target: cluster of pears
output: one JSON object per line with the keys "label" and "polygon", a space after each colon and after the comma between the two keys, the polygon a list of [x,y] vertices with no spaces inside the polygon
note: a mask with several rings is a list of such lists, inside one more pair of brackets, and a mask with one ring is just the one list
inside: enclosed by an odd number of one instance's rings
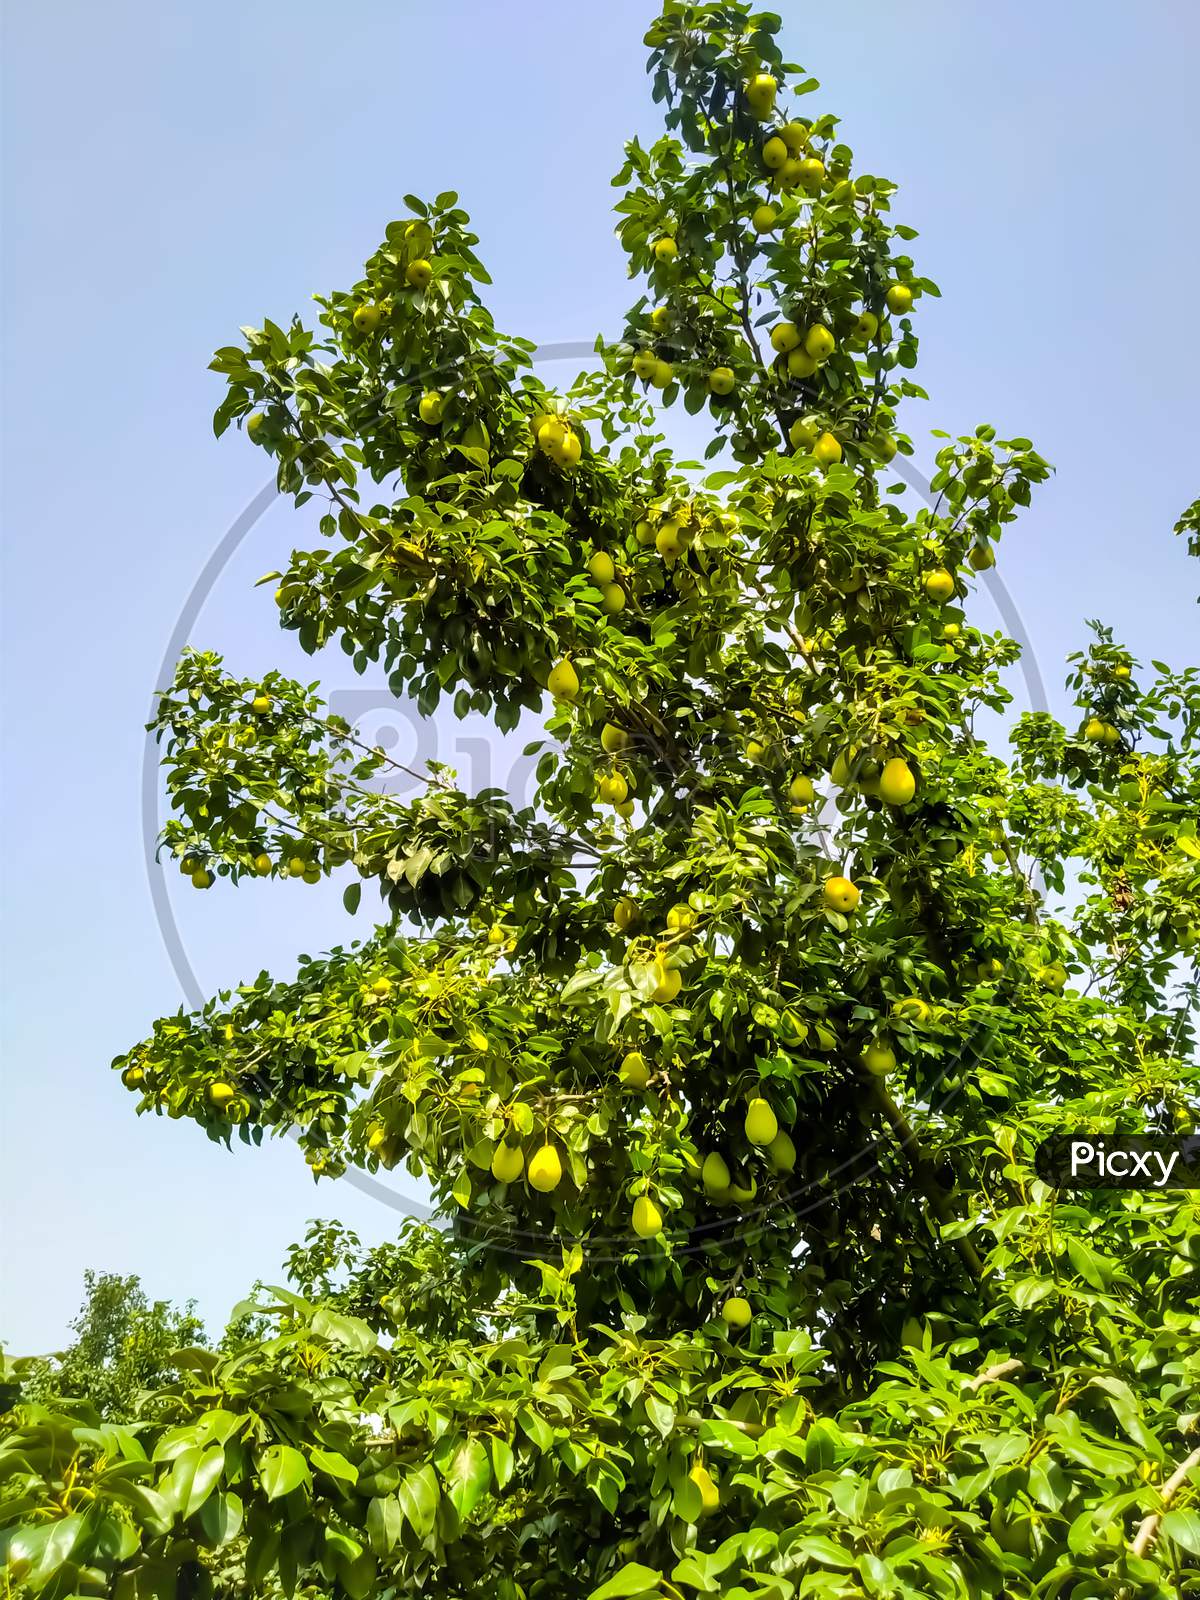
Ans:
{"label": "cluster of pears", "polygon": [[1119,729],[1113,724],[1097,716],[1091,716],[1084,725],[1083,736],[1088,742],[1115,745],[1121,742],[1121,734]]}
{"label": "cluster of pears", "polygon": [[607,551],[597,550],[589,558],[587,564],[588,573],[600,591],[605,611],[615,614],[624,610],[627,599],[626,590],[619,581],[615,563]]}
{"label": "cluster of pears", "polygon": [[577,467],[582,457],[582,441],[569,420],[555,413],[541,413],[533,419],[532,426],[534,436],[538,449],[563,471],[570,471]]}
{"label": "cluster of pears", "polygon": [[764,139],[760,151],[761,159],[772,188],[785,192],[799,188],[815,195],[826,179],[825,163],[808,149],[813,131],[803,121],[791,120]]}
{"label": "cluster of pears", "polygon": [[[775,1111],[764,1097],[757,1095],[749,1099],[744,1115],[743,1130],[748,1143],[761,1150],[769,1166],[777,1175],[789,1175],[795,1168],[797,1153],[791,1136],[779,1126]],[[751,1173],[745,1181],[735,1175],[725,1157],[719,1151],[710,1151],[703,1158],[700,1169],[701,1184],[707,1197],[716,1205],[744,1205],[752,1201],[757,1193],[757,1180]]]}
{"label": "cluster of pears", "polygon": [[902,756],[893,756],[880,766],[865,764],[861,766],[856,780],[851,775],[852,758],[850,752],[842,751],[835,758],[830,770],[830,778],[840,788],[856,786],[864,793],[880,799],[890,806],[900,808],[908,805],[915,797],[917,785],[916,777],[907,761]]}

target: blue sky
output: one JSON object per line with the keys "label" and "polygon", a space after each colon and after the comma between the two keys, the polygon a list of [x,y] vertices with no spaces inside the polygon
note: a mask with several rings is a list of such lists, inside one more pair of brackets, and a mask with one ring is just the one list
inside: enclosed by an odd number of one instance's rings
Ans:
{"label": "blue sky", "polygon": [[[314,1187],[291,1145],[228,1156],[192,1126],[136,1117],[108,1062],[183,1000],[146,885],[139,800],[145,721],[166,641],[209,554],[264,483],[263,458],[237,437],[214,441],[209,419],[221,389],[205,363],[242,323],[286,318],[316,290],[348,284],[408,192],[460,191],[496,282],[490,303],[500,326],[546,343],[613,329],[633,295],[612,232],[610,181],[628,133],[654,131],[639,38],[656,7],[641,0],[590,6],[368,0],[346,13],[306,0],[164,6],[145,0],[52,0],[8,11],[5,37],[4,908],[3,1270],[0,1333],[19,1352],[51,1348],[62,1339],[87,1266],[140,1273],[152,1294],[198,1300],[215,1322],[255,1277],[270,1277],[309,1216],[338,1215],[373,1240],[395,1228],[395,1212],[343,1184]],[[1139,657],[1195,661],[1197,573],[1169,528],[1198,491],[1190,334],[1198,232],[1191,113],[1200,16],[1175,0],[1129,8],[1068,1],[990,7],[866,0],[853,7],[783,5],[787,54],[814,71],[862,166],[901,182],[897,215],[922,231],[912,250],[945,298],[921,303],[922,379],[933,400],[907,417],[913,435],[989,422],[1032,439],[1059,471],[1002,549],[1001,568],[1058,707],[1064,653],[1085,641],[1084,617],[1104,617]],[[348,937],[337,890],[281,884],[197,896],[171,879],[170,891],[189,960],[206,991]],[[412,749],[413,728],[335,660],[307,663],[276,631],[270,594],[251,585],[309,534],[305,516],[275,503],[221,574],[191,634],[247,674],[278,662],[340,694],[358,689],[366,729]],[[501,757],[465,751],[464,778],[484,782]]]}

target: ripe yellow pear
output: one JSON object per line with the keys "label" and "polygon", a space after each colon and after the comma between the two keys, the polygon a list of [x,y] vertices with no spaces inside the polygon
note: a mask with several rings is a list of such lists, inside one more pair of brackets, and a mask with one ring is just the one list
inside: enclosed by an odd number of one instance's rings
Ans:
{"label": "ripe yellow pear", "polygon": [[366,1143],[368,1151],[378,1154],[388,1142],[389,1135],[387,1128],[380,1124],[375,1124],[368,1132]]}
{"label": "ripe yellow pear", "polygon": [[622,896],[616,903],[613,910],[613,920],[619,930],[625,931],[636,923],[641,913],[636,903],[629,896]]}
{"label": "ripe yellow pear", "polygon": [[528,1183],[542,1194],[552,1192],[561,1182],[563,1172],[561,1160],[555,1147],[550,1144],[546,1144],[537,1150],[528,1163],[527,1170]]}
{"label": "ripe yellow pear", "polygon": [[657,1204],[647,1195],[641,1195],[635,1200],[632,1215],[632,1225],[635,1232],[641,1239],[649,1239],[661,1234],[663,1226],[663,1216]]}
{"label": "ripe yellow pear", "polygon": [[384,997],[391,993],[392,987],[391,980],[384,975],[381,975],[371,982],[371,992],[377,996]]}
{"label": "ripe yellow pear", "polygon": [[605,804],[615,805],[624,802],[628,796],[628,785],[624,777],[619,772],[602,775],[597,784],[597,795],[601,802]]}
{"label": "ripe yellow pear", "polygon": [[815,374],[819,366],[819,362],[803,346],[790,351],[786,358],[786,365],[789,376],[796,379],[805,379]]}
{"label": "ripe yellow pear", "polygon": [[879,796],[888,804],[896,807],[907,805],[914,797],[916,790],[916,780],[911,770],[902,758],[893,758],[885,764],[879,778]]}
{"label": "ripe yellow pear", "polygon": [[621,1081],[628,1087],[638,1090],[646,1089],[649,1079],[649,1068],[642,1053],[636,1050],[627,1053],[621,1063],[619,1074]]}
{"label": "ripe yellow pear", "polygon": [[628,748],[630,741],[630,735],[623,729],[606,721],[601,730],[600,741],[602,748],[606,753],[614,755],[622,753]]}
{"label": "ripe yellow pear", "polygon": [[658,358],[650,350],[640,350],[634,356],[631,365],[634,374],[643,381],[649,382],[653,376],[658,364]]}
{"label": "ripe yellow pear", "polygon": [[412,287],[422,290],[428,287],[433,278],[433,269],[431,264],[427,259],[419,258],[409,263],[405,270],[405,280]]}
{"label": "ripe yellow pear", "polygon": [[776,171],[782,168],[788,159],[789,153],[788,146],[780,136],[774,135],[764,142],[761,152],[763,163],[770,170]]}
{"label": "ripe yellow pear", "polygon": [[680,525],[676,522],[668,520],[661,525],[655,537],[655,546],[659,554],[667,561],[673,561],[682,553],[685,546]]}
{"label": "ripe yellow pear", "polygon": [[668,305],[660,305],[651,311],[649,320],[654,328],[658,331],[664,331],[670,324],[672,316],[671,309]]}
{"label": "ripe yellow pear", "polygon": [[356,308],[352,319],[354,326],[359,332],[366,333],[374,332],[379,326],[382,315],[380,307],[374,304],[365,304]]}
{"label": "ripe yellow pear", "polygon": [[945,640],[952,641],[957,640],[960,636],[961,630],[958,624],[952,623],[946,623],[942,630],[942,636]]}
{"label": "ripe yellow pear", "polygon": [[775,1171],[784,1174],[790,1174],[795,1168],[797,1157],[794,1142],[786,1131],[780,1130],[767,1147],[768,1160]]}
{"label": "ripe yellow pear", "polygon": [[212,1106],[218,1109],[223,1109],[235,1098],[236,1092],[235,1087],[224,1081],[218,1080],[209,1084],[206,1091],[208,1100]]}
{"label": "ripe yellow pear", "polygon": [[294,856],[288,860],[287,869],[289,876],[296,877],[302,877],[307,868],[307,864],[303,857]]}
{"label": "ripe yellow pear", "polygon": [[980,572],[991,569],[995,564],[995,555],[993,547],[987,541],[983,540],[972,546],[968,554],[968,562],[974,570]]}
{"label": "ripe yellow pear", "polygon": [[776,1117],[769,1103],[761,1097],[754,1097],[748,1104],[744,1124],[744,1130],[749,1143],[760,1146],[769,1146],[779,1131]]}
{"label": "ripe yellow pear", "polygon": [[320,868],[313,864],[308,864],[302,875],[302,879],[305,883],[314,884],[320,881],[321,877],[321,873]]}
{"label": "ripe yellow pear", "polygon": [[651,385],[662,390],[668,387],[674,379],[674,368],[670,362],[659,358],[655,363],[655,367],[650,379]]}
{"label": "ripe yellow pear", "polygon": [[691,1469],[689,1476],[700,1492],[701,1502],[701,1516],[707,1516],[719,1509],[720,1501],[719,1490],[705,1467],[698,1464]]}
{"label": "ripe yellow pear", "polygon": [[879,328],[879,320],[876,314],[868,309],[864,309],[857,317],[854,330],[855,337],[866,343],[875,338]]}
{"label": "ripe yellow pear", "polygon": [[812,448],[812,453],[815,459],[823,466],[827,467],[839,463],[842,459],[842,446],[833,434],[824,431],[820,436]]}
{"label": "ripe yellow pear", "polygon": [[568,425],[558,416],[550,415],[542,418],[538,421],[535,432],[535,437],[539,447],[545,454],[552,455],[560,446],[568,431]]}
{"label": "ripe yellow pear", "polygon": [[925,593],[938,604],[944,603],[954,594],[955,582],[953,575],[945,568],[936,568],[928,573],[924,580]]}
{"label": "ripe yellow pear", "polygon": [[131,1089],[141,1085],[145,1077],[145,1070],[140,1066],[135,1064],[128,1067],[122,1074],[122,1082],[126,1087]]}
{"label": "ripe yellow pear", "polygon": [[721,1308],[721,1317],[731,1330],[744,1330],[752,1321],[752,1310],[748,1300],[740,1296],[731,1296],[725,1300]]}
{"label": "ripe yellow pear", "polygon": [[806,189],[816,191],[825,179],[825,164],[818,158],[810,157],[800,162],[800,180]]}
{"label": "ripe yellow pear", "polygon": [[708,387],[713,394],[720,396],[726,396],[733,391],[735,384],[735,375],[731,368],[724,366],[720,366],[711,370],[708,375]]}
{"label": "ripe yellow pear", "polygon": [[624,801],[617,803],[614,807],[615,812],[623,819],[627,820],[632,816],[634,809],[634,801],[631,797]]}
{"label": "ripe yellow pear", "polygon": [[427,391],[421,398],[418,407],[418,413],[421,421],[430,426],[437,425],[443,416],[444,401],[443,397],[438,391]]}
{"label": "ripe yellow pear", "polygon": [[825,880],[823,891],[826,906],[843,914],[849,914],[855,910],[861,898],[861,892],[849,878],[841,875],[835,875]]}
{"label": "ripe yellow pear", "polygon": [[807,330],[804,339],[804,349],[814,361],[823,362],[833,353],[836,347],[836,342],[830,330],[822,324],[815,324]]}
{"label": "ripe yellow pear", "polygon": [[615,577],[615,568],[612,558],[606,551],[596,551],[590,557],[587,564],[589,575],[600,585],[612,583]]}
{"label": "ripe yellow pear", "polygon": [[788,793],[790,801],[797,806],[805,806],[811,804],[815,797],[815,790],[811,780],[806,775],[796,775],[789,785]]}
{"label": "ripe yellow pear", "polygon": [[1100,718],[1093,717],[1087,720],[1084,730],[1084,737],[1091,742],[1104,742],[1106,725]]}
{"label": "ripe yellow pear", "polygon": [[578,464],[582,455],[582,443],[578,434],[568,428],[560,440],[550,451],[551,458],[560,467],[569,470]]}
{"label": "ripe yellow pear", "polygon": [[270,711],[272,704],[270,696],[264,693],[260,693],[254,697],[251,703],[251,710],[257,715],[263,715]]}
{"label": "ripe yellow pear", "polygon": [[578,696],[580,689],[580,682],[576,672],[569,658],[565,658],[551,669],[547,679],[547,688],[555,700],[573,702]]}
{"label": "ripe yellow pear", "polygon": [[780,135],[790,153],[794,155],[799,155],[807,145],[810,130],[805,124],[799,121],[793,120],[784,125],[780,131]]}
{"label": "ripe yellow pear", "polygon": [[789,441],[794,449],[810,449],[820,435],[819,427],[814,418],[806,417],[794,419],[789,429]]}
{"label": "ripe yellow pear", "polygon": [[271,857],[265,853],[259,853],[253,860],[252,864],[255,872],[259,875],[265,875],[271,872],[273,863]]}
{"label": "ripe yellow pear", "polygon": [[874,1042],[863,1049],[860,1055],[860,1063],[872,1076],[883,1077],[894,1071],[896,1066],[896,1057],[894,1051],[885,1044]]}
{"label": "ripe yellow pear", "polygon": [[663,237],[656,240],[652,248],[653,254],[656,260],[663,263],[673,261],[678,256],[678,247],[673,237]]}
{"label": "ripe yellow pear", "polygon": [[696,920],[696,913],[691,906],[685,903],[681,903],[672,907],[668,912],[666,918],[666,926],[670,931],[685,932],[689,931],[694,927]]}
{"label": "ripe yellow pear", "polygon": [[682,980],[680,970],[673,968],[668,968],[660,957],[654,964],[655,987],[651,995],[652,1002],[658,1004],[667,1004],[674,1000],[680,991]]}
{"label": "ripe yellow pear", "polygon": [[774,206],[765,203],[756,207],[751,217],[751,225],[756,233],[763,235],[773,231],[778,221],[778,211]]}
{"label": "ripe yellow pear", "polygon": [[635,538],[638,545],[642,547],[647,547],[655,542],[655,527],[647,518],[642,518],[635,524]]}
{"label": "ripe yellow pear", "polygon": [[[490,1165],[491,1174],[500,1182],[507,1184],[514,1182],[519,1178],[524,1168],[524,1155],[520,1145],[512,1144],[502,1140],[494,1150]],[[542,1183],[535,1183],[535,1187],[542,1187]],[[550,1184],[551,1189],[556,1185]]]}
{"label": "ripe yellow pear", "polygon": [[602,586],[602,603],[606,612],[615,615],[624,609],[626,602],[626,594],[624,589],[621,585],[614,582]]}
{"label": "ripe yellow pear", "polygon": [[711,1198],[720,1200],[727,1197],[731,1184],[731,1175],[727,1164],[719,1153],[712,1152],[705,1157],[701,1170],[701,1181],[707,1195]]}
{"label": "ripe yellow pear", "polygon": [[894,314],[901,315],[907,313],[911,309],[913,302],[912,290],[907,284],[895,283],[888,288],[886,295],[886,302],[889,309]]}
{"label": "ripe yellow pear", "polygon": [[190,880],[193,886],[198,889],[206,889],[212,886],[213,876],[206,868],[198,867],[190,874]]}
{"label": "ripe yellow pear", "polygon": [[771,345],[777,353],[785,355],[792,350],[800,346],[802,340],[800,331],[793,323],[785,322],[776,325],[771,331],[770,338]]}
{"label": "ripe yellow pear", "polygon": [[757,1180],[752,1175],[747,1186],[731,1181],[727,1197],[729,1202],[736,1205],[748,1204],[755,1198],[757,1187]]}

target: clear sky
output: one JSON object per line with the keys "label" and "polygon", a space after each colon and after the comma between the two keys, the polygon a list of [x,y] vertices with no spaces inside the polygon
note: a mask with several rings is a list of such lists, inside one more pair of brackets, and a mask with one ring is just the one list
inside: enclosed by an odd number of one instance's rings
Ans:
{"label": "clear sky", "polygon": [[[204,562],[265,481],[264,458],[236,436],[215,442],[208,419],[223,387],[206,361],[243,323],[286,318],[316,290],[347,285],[408,192],[460,191],[496,282],[490,303],[500,326],[546,343],[613,331],[631,297],[609,210],[624,137],[654,130],[640,43],[653,0],[605,3],[367,0],[344,11],[309,0],[209,0],[193,7],[150,0],[45,0],[8,9],[5,28],[4,899],[3,1271],[0,1334],[16,1352],[54,1348],[77,1304],[84,1267],[140,1273],[152,1294],[198,1300],[215,1322],[256,1276],[270,1277],[309,1216],[337,1214],[374,1240],[396,1226],[395,1212],[344,1184],[314,1186],[291,1144],[229,1156],[192,1125],[137,1118],[108,1061],[184,999],[155,918],[143,863],[140,780],[145,722],[163,650]],[[1031,438],[1059,471],[1002,549],[1000,564],[1058,708],[1064,653],[1085,642],[1084,617],[1109,619],[1137,656],[1195,662],[1199,576],[1169,529],[1199,488],[1192,351],[1198,238],[1193,107],[1200,15],[1185,1],[1012,0],[1004,7],[917,0],[813,8],[781,0],[788,54],[824,80],[818,105],[838,112],[861,166],[901,182],[897,215],[922,230],[913,252],[945,296],[920,305],[921,377],[933,400],[908,415],[910,431],[966,431],[982,420]],[[285,883],[197,895],[172,878],[171,893],[188,955],[206,991],[345,939],[350,931],[336,890]],[[251,583],[309,537],[311,520],[275,503],[221,574],[190,636],[248,674],[278,662],[338,694],[358,688],[342,657],[310,663],[277,634],[270,592]],[[366,684],[363,729],[413,750],[414,730]],[[461,762],[467,781],[487,781],[475,756]]]}

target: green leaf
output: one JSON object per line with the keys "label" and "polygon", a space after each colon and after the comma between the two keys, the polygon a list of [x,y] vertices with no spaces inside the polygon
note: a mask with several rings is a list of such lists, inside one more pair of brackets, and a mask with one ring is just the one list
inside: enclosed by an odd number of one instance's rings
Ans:
{"label": "green leaf", "polygon": [[1189,1509],[1169,1510],[1163,1517],[1161,1525],[1161,1535],[1170,1540],[1191,1554],[1200,1557],[1200,1512]]}
{"label": "green leaf", "polygon": [[357,1482],[359,1474],[358,1469],[342,1454],[315,1446],[310,1449],[309,1458],[312,1466],[333,1477],[353,1484]]}
{"label": "green leaf", "polygon": [[259,1479],[268,1500],[275,1500],[311,1483],[310,1469],[303,1455],[291,1446],[275,1445],[265,1451],[259,1461],[258,1468]]}
{"label": "green leaf", "polygon": [[488,1451],[480,1439],[472,1437],[462,1443],[452,1459],[449,1467],[443,1475],[447,1488],[447,1496],[464,1522],[491,1487],[492,1471]]}
{"label": "green leaf", "polygon": [[371,1354],[378,1342],[377,1335],[365,1321],[322,1307],[315,1312],[312,1319],[312,1331],[315,1336],[341,1345],[361,1355]]}
{"label": "green leaf", "polygon": [[164,1492],[185,1520],[197,1512],[220,1480],[225,1464],[224,1450],[218,1445],[205,1450],[195,1446],[176,1457],[170,1479],[164,1487]]}
{"label": "green leaf", "polygon": [[424,1539],[432,1531],[440,1497],[440,1491],[433,1467],[428,1464],[409,1474],[398,1486],[396,1496],[404,1516],[419,1538]]}
{"label": "green leaf", "polygon": [[228,1543],[239,1534],[243,1521],[243,1505],[239,1496],[231,1491],[210,1495],[199,1515],[199,1523],[208,1544],[213,1547],[219,1547]]}
{"label": "green leaf", "polygon": [[657,1594],[663,1572],[658,1569],[651,1569],[636,1562],[628,1563],[604,1583],[589,1594],[586,1600],[634,1600],[634,1598]]}

